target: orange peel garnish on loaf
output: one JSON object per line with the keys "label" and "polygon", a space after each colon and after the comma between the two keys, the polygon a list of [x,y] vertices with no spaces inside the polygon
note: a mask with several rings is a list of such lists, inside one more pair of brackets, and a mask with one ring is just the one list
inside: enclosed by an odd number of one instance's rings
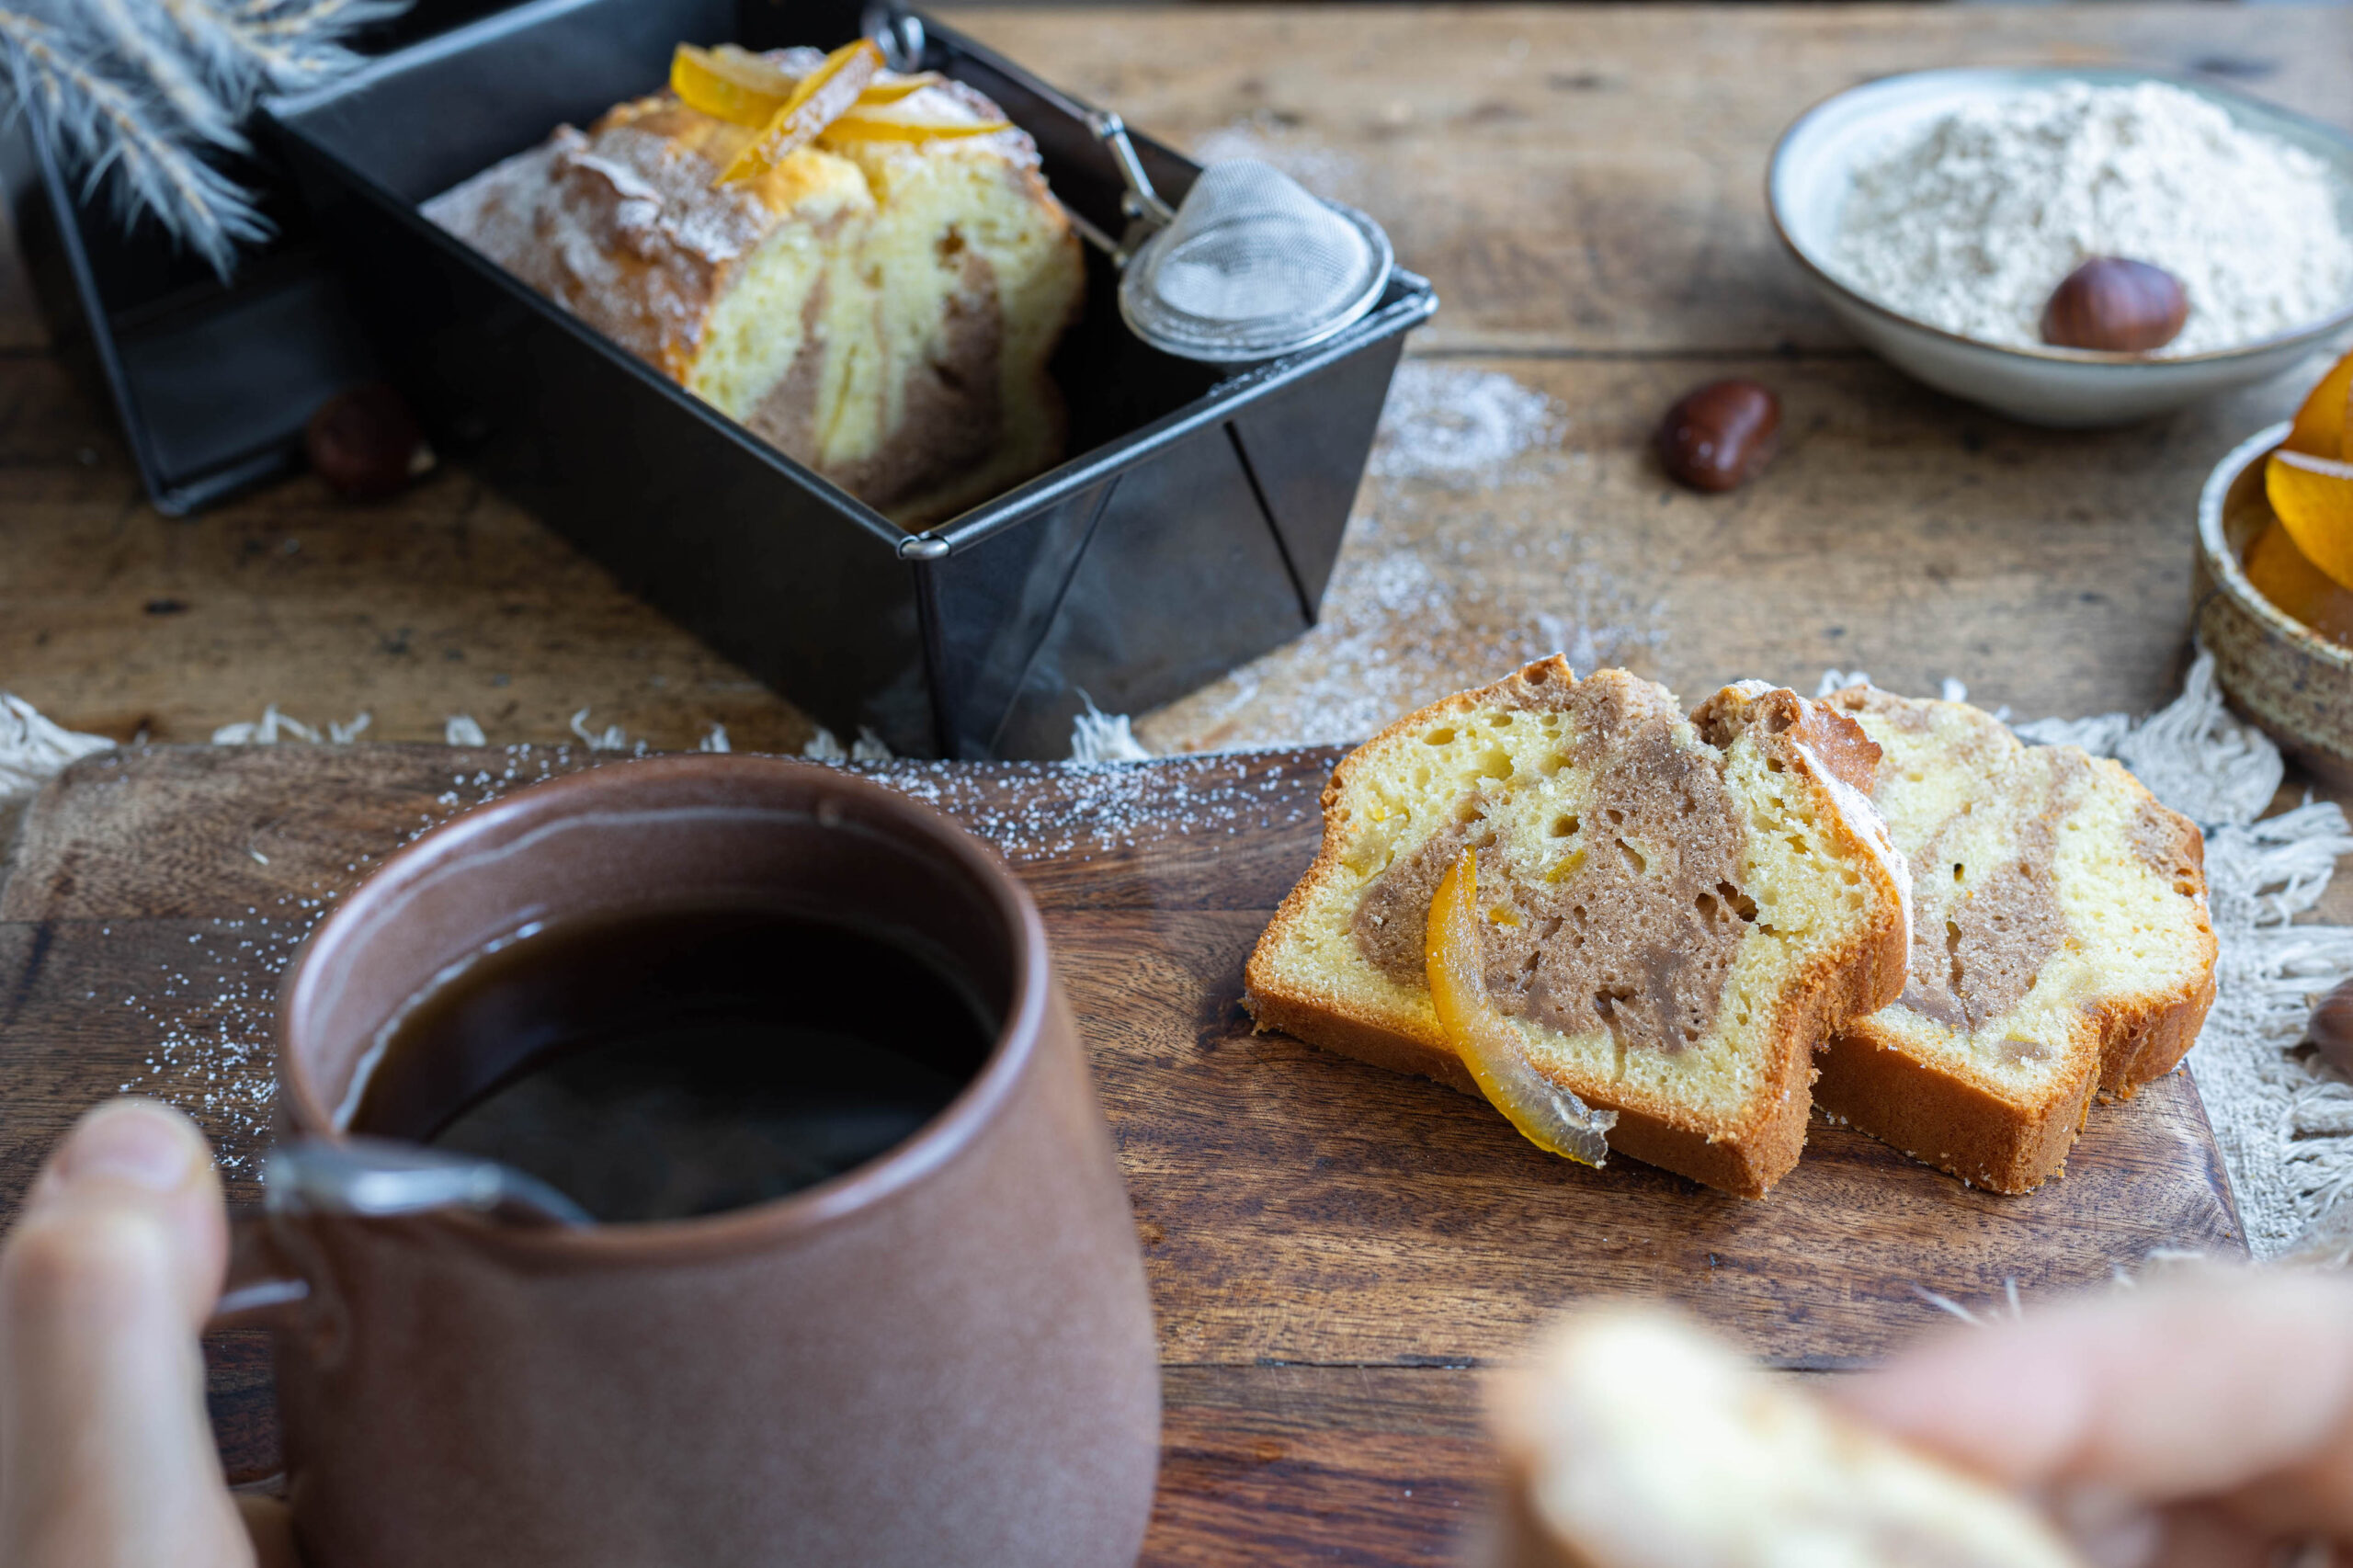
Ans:
{"label": "orange peel garnish on loaf", "polygon": [[671,89],[689,107],[726,121],[753,128],[765,127],[791,97],[801,78],[760,55],[726,43],[709,49],[682,43],[675,50],[670,76]]}
{"label": "orange peel garnish on loaf", "polygon": [[884,68],[880,50],[870,40],[862,39],[828,54],[823,62],[801,80],[759,131],[722,171],[717,183],[724,185],[756,178],[814,140],[854,106]]}
{"label": "orange peel garnish on loaf", "polygon": [[1483,1094],[1528,1140],[1547,1152],[1599,1168],[1609,1154],[1606,1135],[1619,1119],[1616,1111],[1594,1109],[1570,1090],[1552,1083],[1532,1063],[1507,1020],[1491,1005],[1485,982],[1480,936],[1475,850],[1466,849],[1445,874],[1432,900],[1425,935],[1430,999],[1449,1043],[1471,1072]]}
{"label": "orange peel garnish on loaf", "polygon": [[1010,121],[975,117],[948,118],[904,104],[871,107],[862,101],[830,123],[821,134],[826,142],[864,141],[911,142],[995,134],[1010,129]]}

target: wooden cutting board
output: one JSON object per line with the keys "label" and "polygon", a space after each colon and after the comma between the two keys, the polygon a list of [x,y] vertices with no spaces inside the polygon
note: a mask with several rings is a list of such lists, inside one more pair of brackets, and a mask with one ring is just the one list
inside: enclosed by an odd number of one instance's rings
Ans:
{"label": "wooden cutting board", "polygon": [[[1746,1203],[1630,1162],[1593,1173],[1539,1153],[1480,1102],[1252,1029],[1238,997],[1246,950],[1317,844],[1317,795],[1336,753],[1303,750],[1077,770],[1049,765],[891,764],[878,777],[944,809],[999,846],[1042,905],[1123,1157],[1154,1296],[1165,1369],[1165,1461],[1148,1562],[1440,1562],[1452,1556],[1484,1482],[1474,1369],[1509,1356],[1550,1309],[1581,1295],[1643,1290],[1681,1301],[1783,1368],[1834,1370],[1867,1362],[1944,1316],[1933,1296],[1977,1308],[2104,1280],[2157,1248],[2244,1251],[2220,1161],[2193,1084],[2177,1073],[2124,1107],[2097,1107],[2063,1178],[2023,1199],[1971,1190],[1847,1130],[1815,1122],[1804,1161],[1768,1200]],[[0,1212],[11,1212],[45,1151],[84,1108],[119,1091],[153,1094],[190,1109],[217,1140],[234,1201],[250,1201],[268,1126],[268,1018],[278,973],[321,908],[405,839],[491,795],[609,757],[574,750],[300,746],[135,749],[85,760],[28,811],[0,908]],[[233,1335],[212,1344],[214,1416],[233,1474],[267,1475],[276,1460],[266,1344]]]}

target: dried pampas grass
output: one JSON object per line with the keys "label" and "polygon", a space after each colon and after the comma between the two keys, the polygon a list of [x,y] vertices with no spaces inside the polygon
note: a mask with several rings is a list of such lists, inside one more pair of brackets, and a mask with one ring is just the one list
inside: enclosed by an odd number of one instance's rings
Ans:
{"label": "dried pampas grass", "polygon": [[216,163],[249,151],[240,127],[258,97],[316,85],[358,63],[343,42],[354,29],[398,15],[408,0],[18,0],[0,9],[0,51],[9,69],[0,86],[11,112],[32,115],[89,200],[104,187],[126,223],[148,214],[226,278],[233,270],[239,246],[266,238],[271,231],[249,192]]}

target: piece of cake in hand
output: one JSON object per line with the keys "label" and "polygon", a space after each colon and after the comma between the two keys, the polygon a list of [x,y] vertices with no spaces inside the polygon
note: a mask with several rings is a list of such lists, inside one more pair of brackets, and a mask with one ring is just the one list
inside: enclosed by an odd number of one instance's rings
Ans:
{"label": "piece of cake in hand", "polygon": [[2047,1521],[2008,1493],[1842,1415],[1787,1380],[1764,1372],[1714,1336],[1666,1310],[1618,1303],[1576,1312],[1548,1331],[1529,1365],[1495,1375],[1488,1386],[1489,1411],[1506,1471],[1501,1506],[1490,1528],[1491,1568],[2085,1568],[2085,1561]]}
{"label": "piece of cake in hand", "polygon": [[1581,1119],[1614,1150],[1741,1196],[1761,1196],[1795,1164],[1805,1139],[1813,1045],[1843,1021],[1881,1006],[1901,990],[1908,937],[1904,869],[1867,801],[1877,751],[1851,721],[1786,691],[1754,684],[1725,689],[1688,720],[1665,687],[1613,669],[1579,680],[1557,656],[1407,716],[1341,761],[1324,792],[1321,852],[1258,942],[1245,971],[1246,1001],[1260,1027],[1488,1096],[1544,1146],[1587,1158],[1574,1140],[1539,1133]]}
{"label": "piece of cake in hand", "polygon": [[1815,1098],[1828,1113],[1966,1181],[2011,1194],[2030,1190],[2063,1165],[2097,1089],[2121,1098],[2172,1069],[2194,1040],[2213,996],[2216,948],[2206,903],[2200,829],[2159,802],[2120,766],[2072,746],[2027,747],[2001,722],[1966,703],[1907,699],[1859,686],[1825,699],[1859,722],[1882,750],[1873,799],[1915,872],[1913,949],[1909,983],[1895,1005],[1847,1025],[1823,1051]]}
{"label": "piece of cake in hand", "polygon": [[[668,92],[617,106],[584,132],[570,127],[424,204],[424,214],[748,429],[912,529],[938,521],[1034,475],[1061,458],[1067,420],[1047,361],[1084,303],[1085,272],[1078,239],[1040,175],[1036,146],[985,97],[956,81],[877,74],[858,106],[747,178],[721,178],[761,133],[756,109],[741,123],[693,107]],[[787,87],[824,67],[827,57],[807,48],[762,55],[712,51],[723,68]]]}

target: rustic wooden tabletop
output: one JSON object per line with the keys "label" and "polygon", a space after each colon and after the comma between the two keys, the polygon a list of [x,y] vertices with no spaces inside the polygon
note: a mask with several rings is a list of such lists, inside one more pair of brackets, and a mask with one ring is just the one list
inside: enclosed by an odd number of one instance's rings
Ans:
{"label": "rustic wooden tabletop", "polygon": [[[1760,187],[1773,138],[1804,107],[1856,81],[1906,68],[1962,62],[2123,62],[2224,83],[2323,118],[2353,122],[2353,10],[2119,5],[2089,7],[1392,8],[1121,9],[957,9],[957,21],[1040,72],[1189,149],[1263,157],[1379,217],[1445,303],[1413,346],[1421,391],[1497,416],[1451,444],[1409,428],[1369,482],[1321,630],[1142,725],[1157,748],[1349,737],[1369,723],[1556,646],[1629,665],[1688,692],[1746,675],[1812,686],[1824,666],[1866,670],[1888,687],[1930,691],[1947,676],[2024,716],[2146,708],[2167,694],[2184,642],[2194,498],[2205,469],[2238,438],[2292,406],[2294,377],[2131,430],[2088,436],[2031,431],[1916,387],[1853,346],[1771,238]],[[74,728],[194,741],[271,705],[314,726],[369,713],[369,739],[438,740],[449,715],[472,715],[493,742],[561,739],[576,710],[657,746],[692,745],[717,722],[742,745],[798,748],[806,720],[614,585],[545,528],[452,467],[392,503],[346,506],[303,477],[184,522],[148,508],[108,413],[45,352],[19,299],[0,309],[0,683]],[[1668,486],[1644,445],[1659,413],[1687,385],[1730,372],[1763,379],[1785,400],[1787,449],[1765,480],[1731,497],[1701,498]]]}
{"label": "rustic wooden tabletop", "polygon": [[[1691,694],[1746,675],[1812,687],[1824,667],[1867,671],[1885,687],[1932,693],[1949,676],[2021,717],[2152,708],[2173,692],[2186,653],[2195,496],[2207,468],[2241,437],[2289,412],[2308,376],[2290,376],[2153,424],[2097,435],[2033,431],[1915,386],[1852,344],[1776,247],[1760,189],[1772,140],[1802,108],[1854,82],[1907,68],[1961,63],[2130,63],[2215,82],[2353,126],[2353,10],[2120,5],[2076,8],[1802,7],[956,9],[958,23],[1047,76],[1197,153],[1262,157],[1378,217],[1445,303],[1419,335],[1318,630],[1138,724],[1156,751],[1352,739],[1404,709],[1559,647],[1586,663],[1621,663]],[[20,295],[0,299],[0,684],[74,729],[192,742],[271,706],[317,726],[369,714],[369,740],[439,741],[449,716],[473,717],[492,743],[563,740],[575,713],[656,747],[690,746],[720,722],[738,748],[797,750],[811,732],[803,715],[617,587],[548,530],[451,465],[396,501],[352,506],[300,477],[186,522],[150,509],[107,411],[48,355]],[[1357,1532],[1287,1518],[1280,1480],[1349,1402],[1319,1369],[1269,1369],[1302,1386],[1297,1420],[1252,1393],[1253,1455],[1205,1449],[1209,1428],[1172,1433],[1171,1465],[1202,1471],[1277,1552],[1360,1562],[1443,1558],[1452,1534],[1406,1526],[1416,1457],[1476,1443],[1460,1399],[1389,1367],[1361,1371],[1361,1403],[1386,1446]],[[1727,373],[1766,381],[1785,403],[1785,450],[1760,482],[1706,499],[1670,486],[1645,445],[1662,409],[1686,387]],[[1167,1561],[1228,1561],[1207,1537],[1177,1542]]]}

